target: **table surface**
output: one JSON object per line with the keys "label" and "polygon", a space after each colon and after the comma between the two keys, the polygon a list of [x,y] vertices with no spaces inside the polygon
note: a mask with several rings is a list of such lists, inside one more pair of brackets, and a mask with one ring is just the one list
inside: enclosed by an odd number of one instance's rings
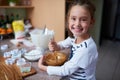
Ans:
{"label": "table surface", "polygon": [[[51,76],[47,74],[47,73],[43,71],[38,68],[38,62],[30,62],[32,63],[32,67],[36,70],[36,74],[31,75],[24,78],[24,80],[60,80],[61,77],[59,76]],[[22,45],[18,47],[17,46],[12,44],[10,41],[10,39],[5,39],[7,40],[0,40],[0,46],[6,44],[8,45],[8,49],[6,51],[8,51],[18,48],[26,48],[30,49],[30,46],[29,48],[24,45]],[[0,50],[0,55],[2,55],[3,51]],[[5,52],[5,51],[4,51],[4,52]]]}

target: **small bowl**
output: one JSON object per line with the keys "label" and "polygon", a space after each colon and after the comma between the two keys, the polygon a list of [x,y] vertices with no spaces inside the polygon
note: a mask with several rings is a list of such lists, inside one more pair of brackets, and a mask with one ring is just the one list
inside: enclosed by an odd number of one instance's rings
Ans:
{"label": "small bowl", "polygon": [[30,61],[36,61],[42,56],[42,52],[38,50],[33,50],[27,53],[24,53],[23,56],[24,58]]}
{"label": "small bowl", "polygon": [[43,62],[45,65],[54,66],[60,66],[64,64],[67,60],[67,58],[68,58],[66,54],[62,52],[58,52],[57,51],[53,52],[50,52],[44,55]]}
{"label": "small bowl", "polygon": [[20,70],[22,73],[26,72],[24,73],[29,72],[31,71],[31,62],[26,62],[25,64],[19,65]]}

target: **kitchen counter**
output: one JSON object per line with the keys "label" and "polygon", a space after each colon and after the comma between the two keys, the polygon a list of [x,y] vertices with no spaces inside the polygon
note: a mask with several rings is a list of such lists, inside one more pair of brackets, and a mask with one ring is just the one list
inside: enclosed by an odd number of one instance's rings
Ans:
{"label": "kitchen counter", "polygon": [[[36,74],[31,75],[24,78],[24,80],[60,80],[60,76],[51,76],[49,75],[45,72],[39,69],[37,64],[39,63],[35,62],[32,62],[32,67],[37,71]],[[7,40],[0,40],[0,46],[6,44],[8,45],[8,49],[6,50],[7,51],[18,48],[19,48],[26,48],[31,49],[27,47],[25,45],[21,45],[18,47],[17,46],[12,44],[10,41],[10,39],[5,39]],[[0,50],[0,55],[2,55],[3,51]],[[4,52],[5,52],[5,51],[4,51]]]}

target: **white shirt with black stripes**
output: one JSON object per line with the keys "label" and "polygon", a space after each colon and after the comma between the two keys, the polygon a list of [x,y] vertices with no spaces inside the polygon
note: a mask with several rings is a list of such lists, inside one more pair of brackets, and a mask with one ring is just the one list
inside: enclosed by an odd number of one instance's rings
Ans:
{"label": "white shirt with black stripes", "polygon": [[47,69],[47,73],[50,75],[68,76],[70,80],[96,80],[95,77],[96,64],[98,56],[97,48],[95,43],[93,39],[92,38],[91,36],[89,39],[85,40],[82,42],[78,44],[75,44],[75,39],[73,38],[68,37],[68,38],[63,41],[61,41],[57,44],[60,45],[61,49],[71,47],[70,61],[69,59],[64,65],[60,66],[48,66]]}

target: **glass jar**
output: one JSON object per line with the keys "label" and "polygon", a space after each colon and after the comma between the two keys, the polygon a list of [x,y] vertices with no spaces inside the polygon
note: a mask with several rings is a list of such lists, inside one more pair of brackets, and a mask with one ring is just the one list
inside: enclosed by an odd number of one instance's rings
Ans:
{"label": "glass jar", "polygon": [[31,5],[31,0],[22,0],[22,5],[29,6]]}

